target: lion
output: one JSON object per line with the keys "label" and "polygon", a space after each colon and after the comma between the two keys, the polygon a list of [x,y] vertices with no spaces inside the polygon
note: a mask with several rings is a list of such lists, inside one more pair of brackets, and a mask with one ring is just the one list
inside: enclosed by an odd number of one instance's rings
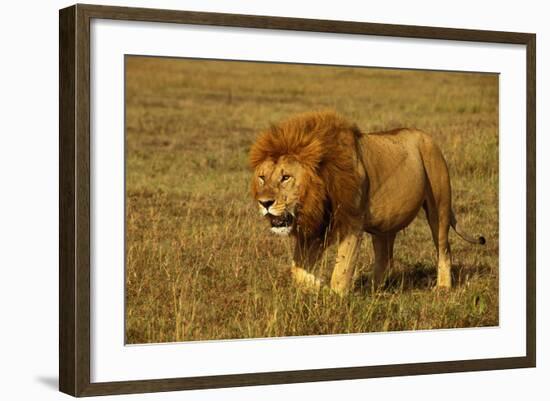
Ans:
{"label": "lion", "polygon": [[310,272],[327,247],[333,243],[337,245],[337,256],[330,280],[330,288],[338,294],[350,292],[358,250],[365,232],[371,235],[374,250],[373,285],[378,289],[383,283],[386,271],[392,267],[394,241],[397,233],[407,227],[423,208],[425,212],[437,253],[437,288],[451,288],[451,253],[448,236],[450,225],[462,239],[474,244],[485,244],[483,235],[475,238],[460,230],[451,205],[451,186],[448,168],[442,153],[431,136],[419,130],[405,128],[366,134],[334,111],[323,111],[300,114],[271,127],[260,134],[250,150],[250,164],[253,170],[252,194],[261,213],[269,223],[273,233],[293,237],[295,243],[291,271],[294,280],[299,284],[318,289],[324,284],[323,279]]}

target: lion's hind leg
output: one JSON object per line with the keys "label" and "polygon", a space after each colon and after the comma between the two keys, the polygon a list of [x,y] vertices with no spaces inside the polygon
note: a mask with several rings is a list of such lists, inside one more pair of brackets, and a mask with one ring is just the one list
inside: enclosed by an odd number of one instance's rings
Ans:
{"label": "lion's hind leg", "polygon": [[448,235],[450,224],[448,214],[438,209],[433,198],[428,200],[424,203],[424,207],[431,231],[433,240],[437,254],[437,288],[450,288],[452,284],[451,281],[451,256],[450,245],[448,239]]}
{"label": "lion's hind leg", "polygon": [[424,166],[427,176],[426,198],[423,206],[426,212],[438,258],[437,288],[450,288],[452,283],[451,272],[451,252],[448,238],[451,219],[451,190],[450,179],[447,165],[440,150],[433,142],[430,138],[426,136],[422,139],[421,152]]}

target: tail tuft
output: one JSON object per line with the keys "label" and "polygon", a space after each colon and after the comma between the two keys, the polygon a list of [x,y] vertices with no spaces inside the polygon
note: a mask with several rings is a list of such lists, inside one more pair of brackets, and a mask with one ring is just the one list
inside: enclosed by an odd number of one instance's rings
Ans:
{"label": "tail tuft", "polygon": [[486,240],[484,236],[475,237],[468,234],[460,229],[453,211],[451,211],[451,222],[450,220],[451,225],[455,231],[461,238],[470,243],[475,244],[485,245],[486,244]]}

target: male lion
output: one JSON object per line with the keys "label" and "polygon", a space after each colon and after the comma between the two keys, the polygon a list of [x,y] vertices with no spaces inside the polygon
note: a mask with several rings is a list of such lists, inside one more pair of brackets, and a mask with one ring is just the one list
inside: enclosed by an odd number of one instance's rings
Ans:
{"label": "male lion", "polygon": [[291,271],[296,282],[319,289],[323,281],[309,272],[326,247],[332,243],[337,243],[337,256],[330,282],[331,289],[341,294],[350,290],[354,269],[354,262],[364,232],[371,234],[375,254],[374,269],[374,284],[376,288],[381,285],[386,269],[392,266],[394,240],[397,232],[408,226],[416,216],[421,208],[425,210],[438,256],[437,287],[451,287],[451,255],[448,237],[449,225],[467,242],[485,244],[484,237],[473,238],[459,229],[451,205],[451,189],[448,168],[440,150],[429,135],[414,129],[400,129],[384,132],[365,134],[334,112],[314,112],[299,115],[270,128],[260,135],[250,151],[250,162],[254,172],[252,192],[261,212],[270,223],[273,233],[294,236],[295,244]]}

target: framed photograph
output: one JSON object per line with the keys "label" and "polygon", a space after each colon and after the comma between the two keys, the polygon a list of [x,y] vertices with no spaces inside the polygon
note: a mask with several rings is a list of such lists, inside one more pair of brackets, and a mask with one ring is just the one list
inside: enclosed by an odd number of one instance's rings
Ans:
{"label": "framed photograph", "polygon": [[85,396],[535,367],[535,274],[535,34],[179,11],[76,5],[60,11],[60,391],[75,396]]}

